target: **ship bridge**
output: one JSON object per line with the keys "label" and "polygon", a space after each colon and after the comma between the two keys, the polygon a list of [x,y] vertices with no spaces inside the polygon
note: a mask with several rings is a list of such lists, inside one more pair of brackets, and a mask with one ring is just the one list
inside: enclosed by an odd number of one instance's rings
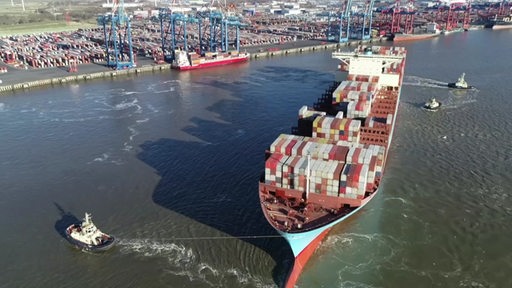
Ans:
{"label": "ship bridge", "polygon": [[332,57],[341,61],[344,65],[343,66],[348,67],[348,73],[354,75],[379,76],[379,86],[391,86],[395,87],[400,85],[400,77],[399,68],[403,63],[405,56],[405,52],[398,50],[392,50],[394,47],[376,46],[370,47],[360,46],[352,52],[337,51],[332,53]]}

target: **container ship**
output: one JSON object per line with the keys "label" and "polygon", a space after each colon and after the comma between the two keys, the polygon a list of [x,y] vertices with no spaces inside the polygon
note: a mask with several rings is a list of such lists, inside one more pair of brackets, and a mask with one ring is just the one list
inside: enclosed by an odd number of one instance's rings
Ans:
{"label": "container ship", "polygon": [[269,224],[275,228],[280,235],[286,239],[294,255],[294,265],[287,277],[285,287],[293,287],[307,262],[321,242],[333,226],[345,220],[367,204],[378,193],[395,125],[406,59],[406,50],[402,47],[360,46],[351,52],[333,52],[332,57],[341,60],[340,68],[345,66],[348,70],[346,81],[334,82],[323,94],[312,107],[304,106],[299,110],[297,127],[292,128],[292,133],[279,135],[266,151],[265,170],[259,181],[259,194],[262,211]]}
{"label": "container ship", "polygon": [[232,64],[236,63],[245,62],[249,59],[250,54],[245,52],[241,52],[235,51],[223,53],[215,52],[207,52],[202,55],[195,52],[190,52],[179,50],[175,51],[175,58],[171,64],[171,68],[179,70],[189,70],[207,68],[217,66]]}
{"label": "container ship", "polygon": [[392,34],[388,39],[395,42],[410,41],[428,39],[436,37],[440,35],[441,31],[438,26],[440,26],[436,23],[434,22],[431,22],[427,23],[426,28],[422,31],[415,31],[417,32],[411,34],[403,33],[396,33]]}
{"label": "container ship", "polygon": [[512,27],[512,14],[511,14],[507,16],[501,16],[495,15],[492,19],[488,19],[484,25],[484,28],[490,28],[494,30],[507,29],[511,29]]}

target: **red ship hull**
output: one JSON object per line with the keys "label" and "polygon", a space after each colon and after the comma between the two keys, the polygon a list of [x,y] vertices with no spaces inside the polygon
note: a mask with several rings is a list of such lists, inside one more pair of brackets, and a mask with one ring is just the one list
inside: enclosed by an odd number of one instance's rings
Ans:
{"label": "red ship hull", "polygon": [[208,68],[213,67],[226,65],[245,62],[248,61],[249,57],[248,55],[244,56],[236,57],[231,58],[215,60],[210,60],[206,62],[200,63],[195,65],[185,66],[172,66],[172,68],[177,70],[184,71],[191,70]]}
{"label": "red ship hull", "polygon": [[429,34],[408,34],[404,35],[400,34],[396,34],[393,39],[393,42],[399,42],[412,41],[428,39],[433,38],[439,36],[439,34],[436,34],[433,33]]}
{"label": "red ship hull", "polygon": [[295,257],[293,267],[287,279],[284,288],[294,288],[297,281],[301,274],[304,267],[317,248],[322,242],[322,241],[330,231],[330,228],[325,230],[308,245],[300,254]]}

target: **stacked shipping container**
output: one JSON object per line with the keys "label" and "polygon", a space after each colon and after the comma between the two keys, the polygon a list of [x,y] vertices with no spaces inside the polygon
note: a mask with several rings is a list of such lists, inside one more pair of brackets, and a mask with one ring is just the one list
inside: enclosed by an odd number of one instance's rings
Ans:
{"label": "stacked shipping container", "polygon": [[284,188],[306,191],[308,156],[311,155],[309,182],[310,186],[309,193],[315,193],[329,196],[356,199],[363,199],[366,191],[373,191],[375,181],[382,171],[384,156],[384,147],[375,145],[363,145],[342,141],[335,141],[327,139],[305,137],[285,134],[281,134],[272,144],[270,148],[270,156],[265,163],[265,180],[266,184]]}
{"label": "stacked shipping container", "polygon": [[375,92],[379,89],[378,85],[379,77],[377,76],[357,75],[349,74],[347,78],[350,81],[342,81],[332,94],[332,104],[340,104],[340,103],[346,107],[346,117],[351,118],[364,118],[368,116],[371,110]]}
{"label": "stacked shipping container", "polygon": [[313,131],[312,136],[317,137],[335,140],[343,140],[356,143],[359,141],[359,132],[361,125],[361,121],[348,118],[344,118],[324,116],[316,117],[316,118],[313,122]]}

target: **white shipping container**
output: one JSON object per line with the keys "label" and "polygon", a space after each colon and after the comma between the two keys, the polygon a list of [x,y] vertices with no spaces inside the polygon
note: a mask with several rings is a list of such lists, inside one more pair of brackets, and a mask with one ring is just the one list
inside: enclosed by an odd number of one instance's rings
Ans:
{"label": "white shipping container", "polygon": [[392,124],[393,116],[392,114],[389,114],[387,115],[386,124]]}
{"label": "white shipping container", "polygon": [[364,163],[364,160],[367,150],[366,148],[361,148],[361,151],[359,155],[358,156],[357,163],[361,164]]}
{"label": "white shipping container", "polygon": [[276,138],[270,146],[270,150],[271,152],[275,152],[276,148],[276,147],[283,137],[284,134],[281,134],[280,136]]}

